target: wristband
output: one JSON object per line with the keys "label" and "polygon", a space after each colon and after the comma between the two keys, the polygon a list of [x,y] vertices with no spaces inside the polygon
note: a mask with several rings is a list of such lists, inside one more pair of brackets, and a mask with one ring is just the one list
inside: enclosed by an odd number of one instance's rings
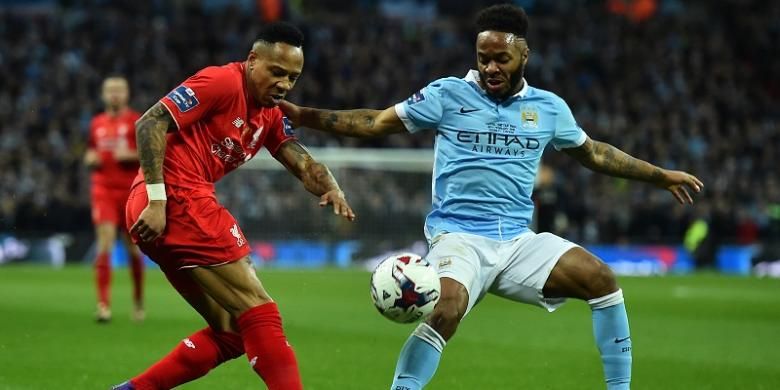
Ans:
{"label": "wristband", "polygon": [[146,184],[146,189],[149,201],[160,200],[167,200],[165,187],[165,183],[158,183],[154,184]]}

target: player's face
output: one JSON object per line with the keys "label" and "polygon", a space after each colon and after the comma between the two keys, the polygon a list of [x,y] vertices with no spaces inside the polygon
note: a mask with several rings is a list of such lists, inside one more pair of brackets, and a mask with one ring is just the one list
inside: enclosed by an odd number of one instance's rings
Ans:
{"label": "player's face", "polygon": [[516,37],[514,34],[494,31],[484,31],[478,34],[476,43],[477,55],[477,66],[481,79],[481,85],[489,95],[498,98],[505,98],[519,91],[522,87],[521,82],[525,65],[528,59],[529,50],[525,39]]}
{"label": "player's face", "polygon": [[129,89],[127,81],[123,78],[117,77],[113,77],[105,79],[102,86],[102,96],[103,102],[107,108],[114,110],[122,109],[127,105],[129,98]]}
{"label": "player's face", "polygon": [[303,65],[303,52],[301,48],[280,42],[271,45],[267,44],[256,45],[250,53],[247,61],[249,89],[256,101],[261,105],[267,107],[276,106],[294,86],[302,71]]}

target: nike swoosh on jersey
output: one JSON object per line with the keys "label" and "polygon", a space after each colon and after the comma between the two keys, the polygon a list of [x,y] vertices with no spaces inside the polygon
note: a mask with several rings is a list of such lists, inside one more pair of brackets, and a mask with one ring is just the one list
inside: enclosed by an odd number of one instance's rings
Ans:
{"label": "nike swoosh on jersey", "polygon": [[478,108],[471,108],[461,107],[459,112],[462,114],[470,113],[473,112],[481,110]]}
{"label": "nike swoosh on jersey", "polygon": [[616,343],[620,343],[625,341],[631,338],[630,337],[629,335],[628,337],[622,338],[615,338],[614,342]]}

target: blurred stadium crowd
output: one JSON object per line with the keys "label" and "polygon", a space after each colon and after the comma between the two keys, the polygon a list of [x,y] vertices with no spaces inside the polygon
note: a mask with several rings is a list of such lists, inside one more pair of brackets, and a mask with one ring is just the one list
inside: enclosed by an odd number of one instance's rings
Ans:
{"label": "blurred stadium crowd", "polygon": [[[581,242],[679,243],[692,220],[707,220],[711,235],[722,241],[748,243],[780,235],[780,176],[777,161],[780,145],[780,3],[761,1],[651,1],[652,8],[641,14],[629,14],[619,1],[524,1],[531,18],[529,43],[533,53],[525,75],[531,85],[551,90],[566,99],[589,136],[666,167],[687,170],[697,174],[707,187],[694,208],[679,207],[667,192],[591,173],[560,153],[548,152],[536,197],[539,207],[538,230],[550,230]],[[480,2],[454,1],[244,1],[230,6],[214,1],[86,1],[42,2],[43,7],[0,7],[0,229],[43,232],[90,230],[88,174],[81,166],[89,120],[99,109],[98,84],[108,74],[125,74],[131,82],[132,106],[141,112],[186,77],[205,66],[243,59],[262,19],[291,18],[306,33],[304,74],[290,99],[301,104],[332,108],[383,108],[401,100],[439,76],[463,76],[475,61],[471,13]],[[302,224],[313,235],[324,225],[315,203],[295,182],[275,180],[281,175],[240,171],[224,180],[220,193],[227,207],[244,222],[246,231],[258,234],[286,223]],[[358,227],[386,235],[395,225],[420,236],[431,190],[426,175],[417,185],[376,171],[337,172],[359,214],[371,216]],[[326,146],[431,148],[433,134],[366,140],[340,139],[305,130],[299,136],[307,146]]]}

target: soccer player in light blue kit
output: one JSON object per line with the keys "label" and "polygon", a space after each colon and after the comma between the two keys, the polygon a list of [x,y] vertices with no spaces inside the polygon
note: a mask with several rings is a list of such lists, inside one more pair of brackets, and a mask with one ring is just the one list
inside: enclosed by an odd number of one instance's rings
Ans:
{"label": "soccer player in light blue kit", "polygon": [[431,246],[427,258],[438,270],[442,288],[440,300],[431,315],[417,327],[401,350],[391,390],[415,390],[423,388],[433,377],[446,343],[454,334],[460,321],[487,292],[516,301],[537,305],[553,312],[567,297],[585,300],[591,307],[595,340],[602,359],[607,390],[629,389],[632,363],[630,331],[623,295],[610,268],[582,247],[549,233],[535,233],[529,229],[533,212],[532,189],[542,154],[548,144],[570,155],[587,168],[604,174],[647,182],[670,191],[680,203],[693,203],[688,189],[699,193],[704,184],[686,172],[666,170],[630,156],[608,144],[592,140],[577,124],[567,104],[553,93],[532,87],[522,77],[529,55],[526,37],[528,21],[523,9],[509,5],[499,5],[484,9],[477,17],[477,70],[472,70],[463,78],[450,77],[434,81],[405,101],[383,110],[364,110],[332,111],[300,107],[284,101],[280,106],[294,124],[345,136],[366,137],[431,129],[436,130],[432,209],[427,218],[425,230]]}

